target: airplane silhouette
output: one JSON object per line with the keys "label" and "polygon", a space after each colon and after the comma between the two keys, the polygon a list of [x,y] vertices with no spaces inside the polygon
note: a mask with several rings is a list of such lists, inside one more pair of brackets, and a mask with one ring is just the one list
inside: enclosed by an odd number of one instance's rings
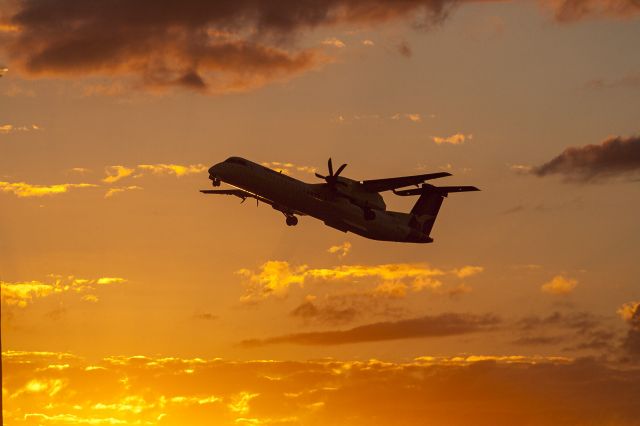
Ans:
{"label": "airplane silhouette", "polygon": [[[450,176],[447,172],[434,173],[392,178],[358,181],[339,176],[348,164],[343,164],[334,172],[331,157],[328,161],[328,175],[315,174],[326,183],[309,184],[240,157],[232,157],[209,168],[209,178],[215,188],[225,181],[236,189],[200,190],[203,194],[232,195],[241,198],[243,202],[248,198],[268,204],[285,215],[287,226],[295,226],[298,222],[296,215],[308,215],[323,221],[326,225],[344,232],[351,232],[370,239],[385,241],[424,243],[433,243],[430,233],[443,200],[450,193],[480,190],[473,186],[453,186],[437,187],[424,182],[428,180]],[[409,213],[388,211],[380,192],[390,191],[399,196],[420,196]],[[417,188],[398,190],[413,185]]]}

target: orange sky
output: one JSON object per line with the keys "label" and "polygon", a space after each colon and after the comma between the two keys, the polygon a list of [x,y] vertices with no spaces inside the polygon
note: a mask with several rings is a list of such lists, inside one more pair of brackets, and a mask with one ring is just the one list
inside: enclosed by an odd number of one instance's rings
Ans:
{"label": "orange sky", "polygon": [[[638,5],[630,0],[486,2],[411,0],[404,2],[333,0],[322,2],[184,2],[162,6],[154,2],[98,2],[0,0],[0,283],[2,287],[3,414],[8,425],[127,424],[426,424],[617,424],[636,424],[639,413],[640,307],[639,267],[640,75]],[[207,168],[235,154],[316,184],[330,155],[335,164],[349,163],[343,175],[357,180],[444,171],[454,174],[438,184],[479,186],[483,192],[452,195],[445,200],[428,246],[377,242],[335,230],[305,216],[295,228],[287,227],[281,214],[267,206],[199,194],[210,185]],[[414,200],[384,193],[388,208],[408,212]]]}

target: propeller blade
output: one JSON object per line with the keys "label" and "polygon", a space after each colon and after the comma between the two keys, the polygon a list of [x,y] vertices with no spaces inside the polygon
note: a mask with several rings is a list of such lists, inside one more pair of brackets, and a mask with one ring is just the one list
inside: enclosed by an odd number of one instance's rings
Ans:
{"label": "propeller blade", "polygon": [[321,179],[326,179],[326,177],[316,172],[315,175],[317,177]]}
{"label": "propeller blade", "polygon": [[332,160],[330,157],[328,161],[328,166],[329,176],[333,176],[333,171]]}
{"label": "propeller blade", "polygon": [[336,177],[342,172],[347,165],[346,163],[344,164],[342,164],[338,169],[334,175]]}

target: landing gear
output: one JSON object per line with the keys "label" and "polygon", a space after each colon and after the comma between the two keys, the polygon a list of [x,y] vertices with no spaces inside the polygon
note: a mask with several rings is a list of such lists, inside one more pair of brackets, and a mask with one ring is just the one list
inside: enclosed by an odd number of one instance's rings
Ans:
{"label": "landing gear", "polygon": [[366,220],[371,220],[375,219],[375,212],[372,210],[367,208],[363,210],[364,218]]}
{"label": "landing gear", "polygon": [[218,178],[213,178],[212,181],[212,186],[215,187],[219,187],[221,184],[221,180]]}
{"label": "landing gear", "polygon": [[290,216],[286,216],[286,222],[287,226],[293,226],[297,225],[298,221],[298,218],[292,215]]}

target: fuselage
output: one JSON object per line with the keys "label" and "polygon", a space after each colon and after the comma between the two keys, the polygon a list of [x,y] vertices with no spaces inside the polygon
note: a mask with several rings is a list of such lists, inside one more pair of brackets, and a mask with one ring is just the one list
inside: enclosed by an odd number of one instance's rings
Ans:
{"label": "fuselage", "polygon": [[384,210],[384,202],[373,207],[383,207],[374,210],[375,216],[369,219],[365,219],[362,206],[358,205],[348,198],[330,189],[324,184],[309,184],[240,157],[233,157],[210,168],[209,172],[211,181],[220,180],[233,186],[271,201],[273,208],[282,212],[286,215],[302,214],[317,218],[329,226],[344,232],[351,232],[371,239],[387,241],[424,243],[433,242],[431,238],[410,225],[411,215],[406,213],[389,211]]}

